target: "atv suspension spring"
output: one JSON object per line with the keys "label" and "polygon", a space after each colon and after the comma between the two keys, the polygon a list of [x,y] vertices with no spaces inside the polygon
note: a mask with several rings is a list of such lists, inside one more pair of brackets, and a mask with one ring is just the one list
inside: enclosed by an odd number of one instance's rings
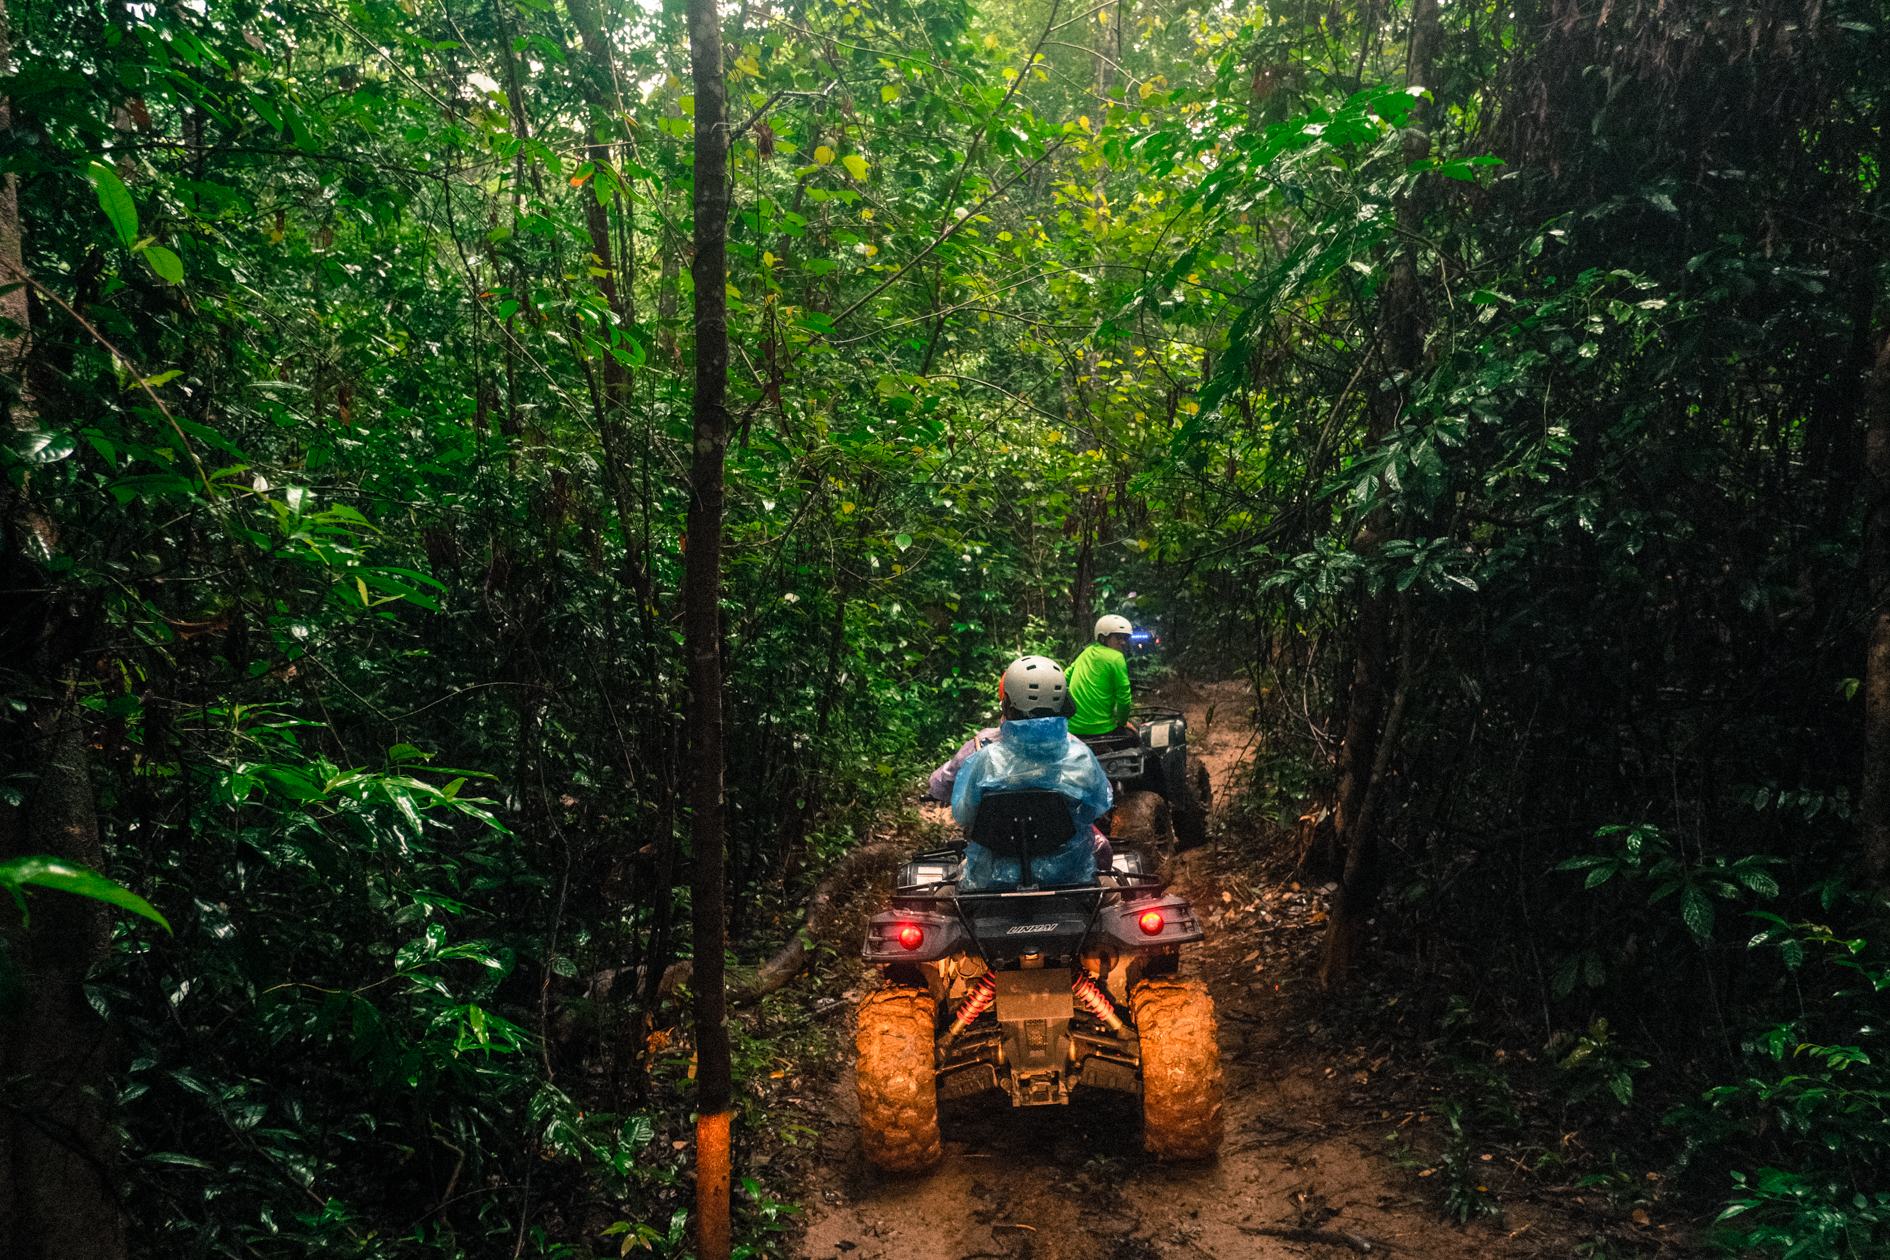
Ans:
{"label": "atv suspension spring", "polygon": [[997,983],[993,974],[987,971],[980,982],[971,992],[960,1008],[945,1036],[946,1043],[953,1040],[994,1002],[997,995]]}
{"label": "atv suspension spring", "polygon": [[1125,1026],[1110,1001],[1089,976],[1080,972],[1073,978],[1071,986],[1076,999],[1097,1018],[1101,1020],[1115,1033],[1119,1035],[1125,1032]]}

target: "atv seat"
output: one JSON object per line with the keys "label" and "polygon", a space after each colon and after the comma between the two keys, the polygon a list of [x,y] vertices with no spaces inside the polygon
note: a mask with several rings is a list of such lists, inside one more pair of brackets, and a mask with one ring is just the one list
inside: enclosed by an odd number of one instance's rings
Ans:
{"label": "atv seat", "polygon": [[1089,877],[1076,885],[1059,880],[1045,885],[1042,868],[1067,854],[1070,845],[1081,844],[1086,855],[1090,852],[1088,835],[1078,837],[1072,819],[1070,802],[1063,794],[1049,789],[1025,788],[986,791],[980,800],[970,842],[987,850],[999,864],[1018,863],[1017,888],[1095,886],[1093,860],[1085,866]]}
{"label": "atv seat", "polygon": [[1141,736],[1137,730],[1122,733],[1110,732],[1091,735],[1078,735],[1077,738],[1099,755],[1109,752],[1141,748]]}

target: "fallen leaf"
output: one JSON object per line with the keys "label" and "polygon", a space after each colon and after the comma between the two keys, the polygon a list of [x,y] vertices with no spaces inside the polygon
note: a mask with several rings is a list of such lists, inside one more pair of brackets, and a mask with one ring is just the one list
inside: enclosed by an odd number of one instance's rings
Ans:
{"label": "fallen leaf", "polygon": [[1650,1225],[1650,1219],[1648,1213],[1643,1209],[1636,1208],[1632,1214],[1632,1219],[1635,1224],[1644,1227]]}

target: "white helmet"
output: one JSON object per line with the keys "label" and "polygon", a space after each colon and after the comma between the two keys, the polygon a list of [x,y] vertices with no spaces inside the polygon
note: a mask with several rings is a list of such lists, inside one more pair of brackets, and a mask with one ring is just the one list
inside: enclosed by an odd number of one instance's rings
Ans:
{"label": "white helmet", "polygon": [[1108,635],[1115,634],[1133,635],[1133,624],[1127,619],[1118,615],[1105,615],[1095,623],[1094,636],[1099,640]]}
{"label": "white helmet", "polygon": [[1005,716],[1025,719],[1055,716],[1063,713],[1066,695],[1066,682],[1064,672],[1056,662],[1044,656],[1028,655],[1015,660],[1005,671],[1000,682],[1000,697]]}

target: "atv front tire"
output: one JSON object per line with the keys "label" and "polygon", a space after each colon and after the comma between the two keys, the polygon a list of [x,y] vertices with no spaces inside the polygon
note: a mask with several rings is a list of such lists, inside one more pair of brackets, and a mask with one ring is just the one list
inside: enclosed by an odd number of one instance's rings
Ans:
{"label": "atv front tire", "polygon": [[883,989],[865,996],[858,1009],[857,1080],[863,1148],[869,1161],[883,1169],[896,1172],[920,1171],[933,1165],[941,1158],[935,1073],[935,1007],[928,990],[901,986]]}
{"label": "atv front tire", "polygon": [[1224,1138],[1223,1091],[1213,1000],[1200,981],[1161,979],[1141,982],[1131,994],[1131,1006],[1141,1049],[1143,1075],[1144,1145],[1148,1151],[1163,1159],[1200,1159],[1215,1156]]}

